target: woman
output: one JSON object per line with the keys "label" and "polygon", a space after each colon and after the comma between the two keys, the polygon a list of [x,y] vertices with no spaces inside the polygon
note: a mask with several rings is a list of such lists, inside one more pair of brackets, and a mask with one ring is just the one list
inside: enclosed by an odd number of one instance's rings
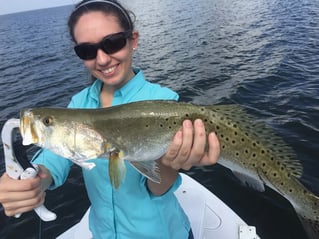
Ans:
{"label": "woman", "polygon": [[[108,160],[95,158],[94,162],[97,166],[91,170],[82,170],[86,187],[91,204],[90,219],[90,228],[95,238],[164,238],[171,239],[192,238],[189,222],[173,193],[181,183],[181,179],[178,173],[179,169],[189,169],[194,165],[208,165],[216,163],[219,153],[219,143],[215,134],[211,133],[208,138],[209,150],[205,153],[206,138],[205,129],[201,120],[197,120],[193,123],[187,120],[183,122],[182,128],[174,137],[166,154],[158,160],[162,182],[158,184],[146,179],[128,164],[126,178],[118,190],[114,190],[111,186],[107,169]],[[98,1],[87,0],[77,4],[68,21],[71,36],[75,43],[75,52],[82,60],[92,75],[96,79],[92,85],[74,96],[69,104],[69,108],[95,108],[106,107],[136,101],[162,99],[177,100],[178,96],[175,92],[146,81],[141,71],[132,67],[132,54],[137,49],[139,35],[135,30],[129,13],[118,2],[105,0]],[[46,188],[54,189],[65,182],[72,163],[68,160],[60,157],[46,150],[42,150],[34,159],[34,163],[39,164],[41,169],[38,178],[18,181],[10,179],[6,173],[0,178],[0,200],[5,210],[6,215],[10,216],[31,210],[44,202]]]}

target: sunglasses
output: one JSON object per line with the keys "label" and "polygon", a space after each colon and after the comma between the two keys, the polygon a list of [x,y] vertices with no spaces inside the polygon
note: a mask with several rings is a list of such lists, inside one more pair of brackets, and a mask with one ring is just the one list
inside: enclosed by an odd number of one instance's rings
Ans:
{"label": "sunglasses", "polygon": [[78,57],[82,59],[83,60],[91,60],[96,58],[98,49],[102,49],[106,54],[112,54],[117,52],[123,48],[126,44],[127,43],[127,39],[131,37],[133,32],[129,31],[125,31],[127,32],[121,32],[109,35],[105,37],[98,43],[94,44],[90,43],[86,43],[80,44],[75,46],[74,49]]}

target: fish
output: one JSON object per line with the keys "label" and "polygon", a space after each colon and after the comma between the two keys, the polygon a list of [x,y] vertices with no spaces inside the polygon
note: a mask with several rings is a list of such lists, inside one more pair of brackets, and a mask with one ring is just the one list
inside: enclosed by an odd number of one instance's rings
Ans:
{"label": "fish", "polygon": [[89,159],[100,158],[105,158],[109,160],[109,167],[110,183],[117,189],[125,179],[125,167],[124,160],[128,161],[135,169],[154,182],[161,183],[160,173],[156,162],[166,151],[174,135],[181,127],[183,121],[187,119],[193,120],[202,118],[207,135],[211,132],[215,132],[220,142],[221,151],[218,163],[230,169],[241,182],[261,192],[265,191],[265,185],[273,189],[287,199],[295,210],[310,239],[319,238],[319,198],[304,186],[300,181],[303,172],[303,168],[293,149],[284,142],[274,131],[237,105],[197,105],[189,103],[161,100],[157,101],[140,101],[106,108],[94,109],[38,108],[21,110],[20,119],[20,129],[24,145],[35,144],[70,160],[84,168],[91,169],[95,166]]}

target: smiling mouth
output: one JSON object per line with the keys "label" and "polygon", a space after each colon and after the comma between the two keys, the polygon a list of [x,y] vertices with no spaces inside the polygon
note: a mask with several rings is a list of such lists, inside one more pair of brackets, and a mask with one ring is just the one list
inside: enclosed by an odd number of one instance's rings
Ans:
{"label": "smiling mouth", "polygon": [[114,66],[107,69],[103,70],[100,71],[105,74],[110,74],[114,72],[117,67],[118,66]]}

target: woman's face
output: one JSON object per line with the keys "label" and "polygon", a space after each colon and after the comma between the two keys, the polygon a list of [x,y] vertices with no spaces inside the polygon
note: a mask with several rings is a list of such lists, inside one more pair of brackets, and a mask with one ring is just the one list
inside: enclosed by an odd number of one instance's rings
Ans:
{"label": "woman's face", "polygon": [[[107,88],[115,90],[122,86],[134,76],[132,69],[132,59],[133,49],[137,48],[138,37],[138,33],[133,31],[133,38],[127,40],[127,44],[119,51],[109,55],[98,48],[98,50],[96,58],[91,60],[84,60],[84,65],[88,68],[92,75],[101,80]],[[101,12],[96,11],[94,12],[90,12],[85,14],[80,17],[74,28],[74,36],[77,44],[86,43],[99,43],[104,37],[116,33],[125,31],[120,25],[117,19],[114,15],[107,15]]]}

